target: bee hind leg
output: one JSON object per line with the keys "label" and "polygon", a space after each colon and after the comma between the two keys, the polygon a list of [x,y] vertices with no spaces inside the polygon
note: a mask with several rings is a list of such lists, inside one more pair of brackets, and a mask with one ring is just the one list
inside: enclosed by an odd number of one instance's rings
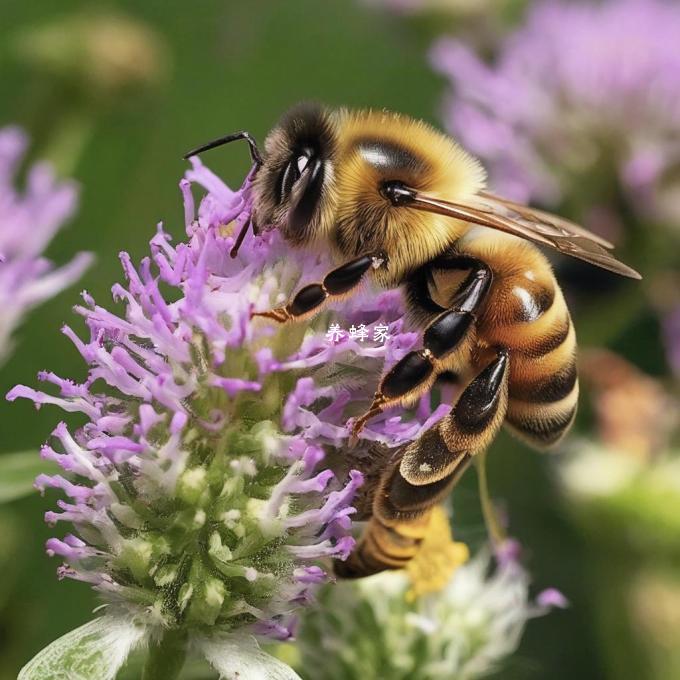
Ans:
{"label": "bee hind leg", "polygon": [[346,562],[336,562],[334,568],[337,575],[344,578],[356,578],[385,570],[404,567],[417,554],[428,527],[433,508],[444,500],[468,467],[474,456],[484,450],[499,431],[507,410],[508,356],[506,350],[499,350],[496,357],[467,385],[449,415],[433,426],[418,439],[404,447],[379,481],[372,499],[371,518],[356,548]]}
{"label": "bee hind leg", "polygon": [[490,287],[492,277],[490,269],[483,262],[475,261],[475,265],[463,283],[451,302],[450,308],[439,314],[426,328],[423,335],[423,349],[410,352],[394,365],[382,379],[369,409],[353,422],[352,434],[355,439],[368,420],[389,406],[411,402],[430,388],[439,374],[448,370],[446,359],[462,346],[469,337],[475,323],[477,312],[483,302]]}
{"label": "bee hind leg", "polygon": [[507,412],[509,356],[506,350],[500,349],[493,360],[466,386],[449,415],[443,419],[406,448],[400,464],[400,473],[407,482],[414,485],[430,484],[452,473],[461,461],[488,447],[500,428]]}
{"label": "bee hind leg", "polygon": [[333,270],[324,277],[323,282],[309,284],[298,291],[291,301],[285,306],[262,312],[253,312],[250,317],[264,317],[282,323],[301,320],[312,317],[321,311],[329,299],[342,297],[354,291],[359,285],[371,268],[376,269],[386,263],[386,256],[380,253],[369,255],[364,255],[348,262]]}

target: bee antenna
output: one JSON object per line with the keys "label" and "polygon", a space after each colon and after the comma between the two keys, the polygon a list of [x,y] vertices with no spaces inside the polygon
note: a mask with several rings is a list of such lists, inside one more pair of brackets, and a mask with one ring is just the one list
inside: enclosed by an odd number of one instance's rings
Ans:
{"label": "bee antenna", "polygon": [[256,142],[254,138],[246,131],[241,131],[236,133],[230,134],[213,140],[190,151],[183,156],[184,160],[203,152],[235,141],[244,140],[248,143],[251,157],[254,163],[258,168],[263,164],[263,160]]}

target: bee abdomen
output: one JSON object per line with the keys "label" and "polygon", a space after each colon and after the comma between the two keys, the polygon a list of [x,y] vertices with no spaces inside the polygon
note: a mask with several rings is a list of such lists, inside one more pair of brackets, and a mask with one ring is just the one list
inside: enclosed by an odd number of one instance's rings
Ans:
{"label": "bee abdomen", "polygon": [[563,294],[545,257],[528,243],[513,239],[502,241],[502,247],[497,246],[498,239],[490,239],[484,234],[466,243],[466,251],[488,264],[493,271],[494,283],[478,325],[478,338],[485,345],[496,348],[505,346],[509,354],[508,406],[505,424],[515,433],[534,447],[545,448],[554,444],[566,433],[575,416],[578,393],[575,332]]}
{"label": "bee abdomen", "polygon": [[526,324],[510,347],[510,376],[508,388],[508,411],[505,422],[515,433],[537,448],[545,448],[558,442],[567,431],[572,423],[576,413],[578,393],[578,378],[576,360],[576,343],[574,329],[561,293],[556,295],[549,312],[544,313],[549,319],[540,318]]}
{"label": "bee abdomen", "polygon": [[517,407],[512,415],[508,414],[507,423],[510,429],[523,439],[536,448],[543,449],[551,446],[559,442],[569,429],[575,417],[576,411],[576,395],[572,404],[554,409],[528,408]]}
{"label": "bee abdomen", "polygon": [[337,562],[334,568],[337,575],[344,578],[352,578],[368,576],[389,569],[395,569],[404,568],[416,554],[425,535],[430,518],[430,511],[424,513],[415,520],[403,525],[392,527],[386,524],[378,517],[372,517],[359,545],[347,562]]}
{"label": "bee abdomen", "polygon": [[346,562],[336,562],[334,568],[337,575],[344,578],[353,578],[366,576],[388,569],[403,568],[416,554],[427,532],[433,507],[445,497],[469,462],[470,456],[464,455],[459,466],[442,479],[432,483],[418,486],[410,484],[401,474],[398,464],[393,466],[381,481],[375,495],[371,518],[357,547]]}

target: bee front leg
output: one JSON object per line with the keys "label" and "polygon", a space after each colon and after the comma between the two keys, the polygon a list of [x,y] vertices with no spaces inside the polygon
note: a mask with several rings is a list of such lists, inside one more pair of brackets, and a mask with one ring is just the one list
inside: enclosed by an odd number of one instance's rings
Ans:
{"label": "bee front leg", "polygon": [[302,288],[287,305],[264,312],[255,312],[251,314],[251,318],[261,316],[282,323],[301,320],[312,317],[321,311],[328,300],[342,297],[354,291],[371,268],[376,269],[385,264],[387,259],[383,252],[359,257],[344,264],[328,273],[321,283],[312,283]]}
{"label": "bee front leg", "polygon": [[472,270],[462,284],[451,303],[451,307],[437,316],[425,329],[423,337],[423,349],[410,352],[406,355],[383,377],[369,409],[352,424],[352,435],[355,439],[368,420],[392,405],[409,403],[430,389],[438,375],[447,369],[446,358],[463,345],[475,323],[477,313],[490,287],[492,277],[490,269],[483,262],[475,261]]}

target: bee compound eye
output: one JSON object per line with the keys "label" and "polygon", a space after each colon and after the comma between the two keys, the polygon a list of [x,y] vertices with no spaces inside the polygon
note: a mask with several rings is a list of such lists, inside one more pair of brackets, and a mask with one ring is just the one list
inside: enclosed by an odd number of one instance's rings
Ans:
{"label": "bee compound eye", "polygon": [[[301,177],[290,185],[293,195],[291,208],[288,219],[288,226],[291,231],[297,232],[305,228],[313,217],[321,198],[324,180],[324,164],[318,157],[310,156]],[[292,191],[293,183],[296,187],[295,192]]]}
{"label": "bee compound eye", "polygon": [[278,189],[277,193],[279,202],[283,202],[290,194],[294,186],[310,168],[310,166],[316,158],[313,150],[309,148],[303,148],[298,150],[294,151],[281,172],[278,184]]}
{"label": "bee compound eye", "polygon": [[299,158],[294,157],[288,161],[281,172],[278,183],[279,187],[278,192],[278,196],[279,202],[283,202],[290,194],[294,185],[301,178],[301,172],[299,169]]}

